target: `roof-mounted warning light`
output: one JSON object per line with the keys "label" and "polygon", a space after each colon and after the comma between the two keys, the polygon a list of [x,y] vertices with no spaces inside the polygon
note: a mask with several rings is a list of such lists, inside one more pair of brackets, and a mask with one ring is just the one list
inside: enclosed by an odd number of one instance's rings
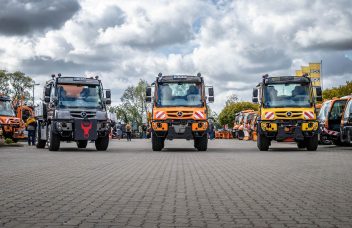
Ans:
{"label": "roof-mounted warning light", "polygon": [[55,78],[55,74],[53,74],[50,76],[54,79]]}
{"label": "roof-mounted warning light", "polygon": [[307,77],[309,76],[308,73],[305,73],[301,76],[309,78]]}
{"label": "roof-mounted warning light", "polygon": [[198,75],[196,76],[201,77],[201,73],[200,72],[196,74]]}
{"label": "roof-mounted warning light", "polygon": [[269,76],[270,75],[266,74],[262,76],[263,79],[267,79]]}
{"label": "roof-mounted warning light", "polygon": [[61,73],[58,73],[58,77],[61,77]]}
{"label": "roof-mounted warning light", "polygon": [[97,76],[96,74],[95,79],[98,80],[99,78],[98,74]]}
{"label": "roof-mounted warning light", "polygon": [[158,77],[161,77],[162,75],[161,71],[158,75]]}

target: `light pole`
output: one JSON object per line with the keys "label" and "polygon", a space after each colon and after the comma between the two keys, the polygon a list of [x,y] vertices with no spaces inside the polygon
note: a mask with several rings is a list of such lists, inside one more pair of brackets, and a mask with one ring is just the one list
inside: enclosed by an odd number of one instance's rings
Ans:
{"label": "light pole", "polygon": [[35,83],[35,80],[32,85],[32,96],[33,94],[32,98],[32,102],[33,106],[35,105],[34,102],[35,99],[34,94],[34,90],[36,85],[41,85],[39,83]]}

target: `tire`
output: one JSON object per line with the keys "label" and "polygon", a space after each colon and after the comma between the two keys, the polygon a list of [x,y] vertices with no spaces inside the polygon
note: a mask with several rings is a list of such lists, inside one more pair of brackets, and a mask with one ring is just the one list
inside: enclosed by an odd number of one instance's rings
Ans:
{"label": "tire", "polygon": [[257,139],[257,146],[260,151],[268,151],[270,144],[270,139],[268,139],[265,135],[261,134],[258,134]]}
{"label": "tire", "polygon": [[78,140],[80,141],[76,141],[77,147],[83,149],[87,147],[88,141],[86,140]]}
{"label": "tire", "polygon": [[306,144],[306,142],[304,141],[299,141],[297,142],[297,146],[299,149],[303,149],[307,147]]}
{"label": "tire", "polygon": [[109,143],[109,135],[107,134],[106,136],[97,138],[95,142],[95,144],[96,150],[101,151],[106,151],[108,147]]}
{"label": "tire", "polygon": [[306,147],[308,151],[316,151],[318,147],[319,142],[318,137],[318,135],[316,134],[313,136],[305,139],[305,141]]}
{"label": "tire", "polygon": [[36,132],[36,139],[35,137],[36,144],[36,148],[41,148],[39,149],[45,148],[46,142],[46,140],[41,140],[41,135],[40,122],[38,122]]}
{"label": "tire", "polygon": [[194,143],[195,147],[198,151],[206,151],[207,149],[208,143],[208,139],[207,134],[205,134],[201,137],[197,137],[194,139]]}
{"label": "tire", "polygon": [[164,147],[164,143],[165,139],[161,137],[159,137],[154,133],[152,136],[152,150],[155,151],[161,151]]}
{"label": "tire", "polygon": [[343,146],[343,142],[341,141],[340,137],[336,139],[334,139],[332,140],[334,145],[339,146]]}
{"label": "tire", "polygon": [[58,134],[54,133],[52,128],[52,124],[49,124],[47,128],[47,143],[49,151],[58,151],[60,148],[60,136]]}

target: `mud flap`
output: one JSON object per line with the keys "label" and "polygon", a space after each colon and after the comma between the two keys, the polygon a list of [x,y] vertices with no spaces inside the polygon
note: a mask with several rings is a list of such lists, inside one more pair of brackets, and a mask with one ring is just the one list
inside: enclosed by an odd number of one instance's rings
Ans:
{"label": "mud flap", "polygon": [[97,120],[90,120],[80,119],[76,119],[74,123],[75,128],[74,139],[77,140],[96,140],[97,138]]}

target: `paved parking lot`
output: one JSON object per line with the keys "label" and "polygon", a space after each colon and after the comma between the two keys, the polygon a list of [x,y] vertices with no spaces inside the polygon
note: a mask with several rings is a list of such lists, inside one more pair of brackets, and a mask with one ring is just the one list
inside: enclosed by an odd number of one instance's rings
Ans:
{"label": "paved parking lot", "polygon": [[[75,149],[75,144],[66,144],[64,149],[58,152],[51,152],[30,147],[0,147],[0,227],[202,227],[352,227],[352,148],[328,146],[321,147],[317,152],[298,151],[293,144],[275,144],[272,150],[267,152],[259,152],[254,142],[242,142],[230,140],[219,140],[210,142],[210,149],[206,152],[199,152],[192,149],[192,142],[176,141],[166,143],[167,149],[161,152],[152,152],[150,140],[135,140],[129,142],[114,140],[107,152],[98,152],[93,149],[93,144],[89,145],[90,149],[84,150]],[[186,147],[190,149],[176,149]]]}

